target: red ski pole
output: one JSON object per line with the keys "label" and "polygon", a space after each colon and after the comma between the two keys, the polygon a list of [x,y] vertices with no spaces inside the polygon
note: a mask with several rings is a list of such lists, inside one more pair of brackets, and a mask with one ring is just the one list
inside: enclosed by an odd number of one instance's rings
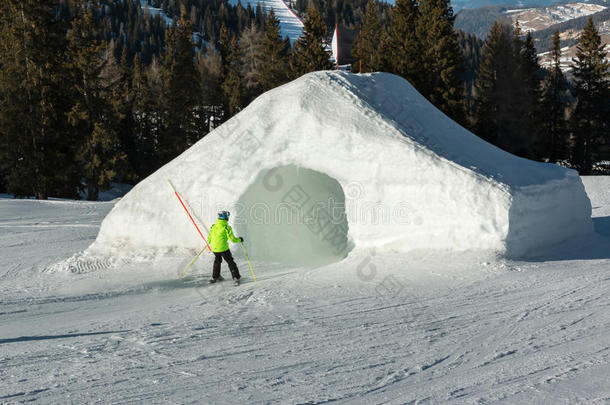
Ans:
{"label": "red ski pole", "polygon": [[188,210],[181,198],[179,194],[169,179],[168,178],[168,182],[185,211],[193,224],[204,241],[209,251],[211,252],[211,249],[206,239],[202,233],[191,215]]}

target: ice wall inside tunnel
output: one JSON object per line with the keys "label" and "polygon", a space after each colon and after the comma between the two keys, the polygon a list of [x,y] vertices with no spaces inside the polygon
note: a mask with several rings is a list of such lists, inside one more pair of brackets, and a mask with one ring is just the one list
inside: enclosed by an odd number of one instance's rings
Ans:
{"label": "ice wall inside tunnel", "polygon": [[338,181],[321,172],[292,165],[287,165],[261,171],[253,182],[241,195],[236,205],[235,228],[237,233],[245,236],[252,256],[260,260],[296,265],[319,265],[338,261],[344,258],[351,248],[348,236],[349,228],[345,211],[345,196],[342,188]]}

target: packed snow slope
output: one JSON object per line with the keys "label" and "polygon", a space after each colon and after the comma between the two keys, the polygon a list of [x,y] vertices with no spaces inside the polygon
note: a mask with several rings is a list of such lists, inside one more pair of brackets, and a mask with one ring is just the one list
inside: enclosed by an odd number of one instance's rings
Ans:
{"label": "packed snow slope", "polygon": [[[280,22],[280,34],[284,37],[288,36],[292,44],[302,35],[303,27],[303,22],[287,4],[284,0],[244,0],[240,2],[245,8],[249,4],[254,11],[259,4],[267,14],[272,8]],[[237,5],[239,0],[230,0],[230,4]]]}
{"label": "packed snow slope", "polygon": [[[227,283],[208,285],[213,257],[203,254],[185,281],[176,278],[194,255],[175,254],[159,258],[85,258],[81,251],[95,239],[101,221],[116,202],[30,201],[0,198],[0,404],[116,403],[237,404],[318,404],[331,402],[341,404],[606,404],[610,399],[610,238],[596,233],[570,241],[527,262],[465,255],[399,254],[373,249],[352,254],[345,261],[314,269],[277,267],[253,260],[258,282],[252,282],[244,256],[234,251],[245,282],[237,288]],[[610,236],[610,178],[583,178],[592,201],[595,227]]]}
{"label": "packed snow slope", "polygon": [[160,170],[141,182],[117,204],[105,220],[91,252],[114,253],[147,249],[159,251],[202,248],[202,241],[167,184],[170,178],[191,209],[205,233],[219,210],[233,211],[236,231],[249,242],[254,256],[261,260],[291,264],[316,264],[340,260],[354,250],[376,247],[402,252],[428,248],[451,251],[488,250],[515,257],[534,254],[540,249],[592,231],[590,203],[577,172],[557,166],[522,159],[494,147],[455,123],[422,97],[404,78],[384,73],[360,75],[329,71],[312,73],[266,93]]}

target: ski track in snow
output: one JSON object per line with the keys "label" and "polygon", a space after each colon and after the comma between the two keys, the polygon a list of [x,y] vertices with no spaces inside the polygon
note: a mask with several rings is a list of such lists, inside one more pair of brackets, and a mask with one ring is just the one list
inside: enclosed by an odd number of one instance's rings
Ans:
{"label": "ski track in snow", "polygon": [[[424,252],[408,256],[361,252],[341,262],[317,269],[286,269],[270,264],[253,263],[259,282],[252,282],[244,257],[234,249],[245,282],[236,289],[229,282],[207,285],[212,257],[205,254],[185,281],[176,276],[193,257],[180,251],[156,261],[141,253],[120,259],[85,257],[81,253],[95,238],[99,224],[114,203],[16,200],[0,200],[0,403],[38,402],[43,403],[298,403],[489,403],[609,403],[610,343],[610,240],[598,234],[545,254],[554,260],[511,261],[486,257],[481,254],[460,254],[450,258]],[[585,182],[599,231],[607,231],[610,214],[610,178],[585,178]]]}

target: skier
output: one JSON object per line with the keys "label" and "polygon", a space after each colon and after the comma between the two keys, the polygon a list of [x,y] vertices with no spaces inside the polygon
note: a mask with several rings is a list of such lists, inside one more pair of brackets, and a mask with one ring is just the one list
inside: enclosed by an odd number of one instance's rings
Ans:
{"label": "skier", "polygon": [[227,262],[235,285],[239,285],[240,274],[237,266],[232,256],[228,243],[228,239],[233,243],[241,243],[245,240],[241,237],[238,238],[234,236],[232,229],[228,224],[228,221],[230,213],[227,211],[222,211],[218,213],[218,218],[216,222],[210,229],[208,239],[215,257],[212,276],[209,282],[212,283],[223,279],[220,275],[220,269],[223,258]]}

